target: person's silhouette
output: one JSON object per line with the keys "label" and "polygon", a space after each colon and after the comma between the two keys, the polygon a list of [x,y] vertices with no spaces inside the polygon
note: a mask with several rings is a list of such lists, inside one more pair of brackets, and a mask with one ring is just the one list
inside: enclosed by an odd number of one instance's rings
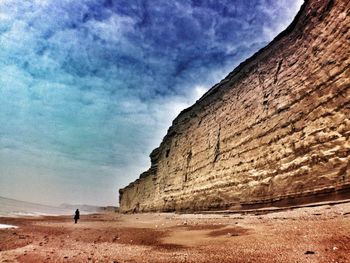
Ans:
{"label": "person's silhouette", "polygon": [[76,209],[74,218],[75,222],[75,225],[80,217],[80,213],[78,209]]}

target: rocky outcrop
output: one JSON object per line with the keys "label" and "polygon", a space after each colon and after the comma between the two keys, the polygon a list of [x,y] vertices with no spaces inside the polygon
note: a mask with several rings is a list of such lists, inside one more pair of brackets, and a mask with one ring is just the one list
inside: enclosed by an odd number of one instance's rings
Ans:
{"label": "rocky outcrop", "polygon": [[252,208],[266,206],[275,206],[346,197],[350,196],[350,66],[350,2],[339,0],[311,0],[305,2],[292,24],[268,45],[238,67],[223,80],[211,89],[191,107],[183,111],[173,122],[161,144],[151,155],[151,168],[128,186],[120,190],[120,208],[122,212],[135,211],[181,211]]}

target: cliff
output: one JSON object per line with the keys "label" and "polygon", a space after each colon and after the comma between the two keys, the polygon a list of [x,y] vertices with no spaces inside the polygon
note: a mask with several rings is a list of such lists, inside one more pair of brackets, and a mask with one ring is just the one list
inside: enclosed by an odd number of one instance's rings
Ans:
{"label": "cliff", "polygon": [[268,45],[239,66],[223,80],[212,88],[191,107],[180,113],[169,129],[160,146],[151,153],[151,168],[142,174],[139,179],[120,190],[120,208],[121,212],[138,211],[184,211],[253,208],[267,206],[277,206],[350,197],[350,71],[349,67],[350,57],[350,2],[341,0],[310,0],[305,2],[291,25]]}

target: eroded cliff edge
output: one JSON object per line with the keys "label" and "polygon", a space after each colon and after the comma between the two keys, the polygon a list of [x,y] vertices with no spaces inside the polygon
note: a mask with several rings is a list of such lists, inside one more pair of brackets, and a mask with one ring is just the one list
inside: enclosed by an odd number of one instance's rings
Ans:
{"label": "eroded cliff edge", "polygon": [[191,107],[183,111],[173,122],[160,146],[151,153],[151,168],[142,174],[139,179],[120,190],[120,208],[122,212],[135,211],[185,211],[223,209],[234,209],[291,204],[348,197],[350,196],[350,58],[350,2],[339,0],[310,0],[305,2],[292,24],[268,45],[238,67],[223,80],[209,91]]}

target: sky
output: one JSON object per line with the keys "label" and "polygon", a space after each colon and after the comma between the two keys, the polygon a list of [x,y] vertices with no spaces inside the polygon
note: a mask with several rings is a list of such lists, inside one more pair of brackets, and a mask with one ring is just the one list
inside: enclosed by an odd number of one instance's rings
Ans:
{"label": "sky", "polygon": [[140,173],[148,169],[150,165],[149,155],[160,143],[172,121],[183,109],[189,107],[212,86],[220,81],[240,63],[270,42],[273,38],[290,24],[302,4],[302,0],[170,0],[0,0],[0,196],[41,203],[57,205],[62,203],[104,205],[118,205],[118,189],[137,179]]}

